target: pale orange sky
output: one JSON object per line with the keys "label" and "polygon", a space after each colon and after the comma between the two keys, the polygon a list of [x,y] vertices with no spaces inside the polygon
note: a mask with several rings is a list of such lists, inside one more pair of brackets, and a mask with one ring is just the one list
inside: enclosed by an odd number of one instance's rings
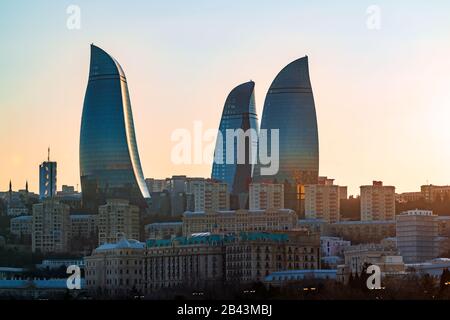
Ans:
{"label": "pale orange sky", "polygon": [[[64,184],[79,185],[78,149],[80,122],[89,64],[89,45],[92,41],[107,51],[119,61],[127,75],[141,160],[145,176],[161,178],[177,174],[192,176],[210,176],[211,164],[182,166],[172,164],[170,157],[172,146],[171,133],[178,128],[192,129],[194,121],[202,121],[205,128],[217,128],[226,96],[233,87],[251,79],[256,82],[256,102],[260,120],[266,91],[280,69],[298,57],[308,55],[318,118],[320,147],[320,174],[335,178],[337,183],[349,186],[349,194],[359,193],[359,186],[378,179],[395,186],[399,192],[419,190],[421,183],[450,184],[450,171],[446,169],[450,161],[450,130],[447,125],[450,118],[450,22],[442,13],[446,8],[422,4],[409,4],[408,11],[386,1],[379,2],[383,13],[381,30],[367,30],[365,11],[369,3],[352,2],[342,7],[327,2],[327,6],[288,0],[285,5],[273,7],[269,1],[227,5],[219,1],[212,6],[201,0],[193,9],[177,2],[152,8],[138,1],[126,8],[115,2],[100,16],[106,2],[81,2],[82,30],[70,31],[65,28],[65,6],[45,1],[28,14],[24,2],[10,5],[0,12],[0,34],[5,41],[0,52],[0,149],[0,190],[6,190],[11,178],[15,189],[22,188],[28,179],[31,190],[38,192],[38,164],[46,159],[47,147],[51,147],[52,159],[58,162],[58,189]],[[121,13],[124,17],[119,27],[115,20]]]}

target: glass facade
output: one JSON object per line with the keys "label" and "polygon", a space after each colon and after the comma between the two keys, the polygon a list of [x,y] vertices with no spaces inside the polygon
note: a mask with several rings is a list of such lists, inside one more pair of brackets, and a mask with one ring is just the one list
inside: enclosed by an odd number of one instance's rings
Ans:
{"label": "glass facade", "polygon": [[91,44],[91,55],[89,79],[84,102],[80,138],[80,170],[83,199],[83,208],[90,210],[96,210],[98,206],[106,203],[106,199],[115,198],[128,200],[132,203],[144,208],[147,204],[146,200],[151,198],[145,183],[139,157],[134,128],[130,99],[125,75],[120,65],[108,53]]}
{"label": "glass facade", "polygon": [[[253,167],[250,157],[252,151],[256,155],[257,143],[258,121],[256,112],[254,92],[255,83],[251,81],[240,85],[233,89],[228,96],[224,106],[219,128],[220,136],[219,134],[215,152],[215,159],[212,170],[212,178],[227,183],[230,196],[230,203],[231,209],[248,208],[248,189],[252,177]],[[253,129],[254,135],[245,135],[245,140],[240,141],[245,148],[245,154],[241,157],[244,161],[238,159],[238,137],[233,138],[233,150],[232,161],[227,161],[227,129],[237,130],[242,128],[242,133],[250,133],[249,129]]]}
{"label": "glass facade", "polygon": [[[303,57],[287,65],[276,77],[268,91],[265,102],[261,124],[261,129],[267,129],[270,143],[270,129],[279,129],[279,172],[272,176],[261,176],[259,164],[255,169],[255,181],[285,183],[285,206],[298,212],[303,212],[304,184],[318,184],[319,158],[318,130],[315,106],[309,74],[308,57]],[[271,149],[269,144],[269,153]]]}
{"label": "glass facade", "polygon": [[54,197],[56,195],[57,183],[57,164],[58,163],[54,162],[47,161],[42,163],[39,167],[39,199],[41,200]]}

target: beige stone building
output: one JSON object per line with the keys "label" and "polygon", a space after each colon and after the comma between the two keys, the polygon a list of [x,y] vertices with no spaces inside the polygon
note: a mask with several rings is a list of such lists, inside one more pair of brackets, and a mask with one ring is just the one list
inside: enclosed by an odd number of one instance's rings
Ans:
{"label": "beige stone building", "polygon": [[124,238],[135,239],[140,239],[140,218],[139,209],[137,206],[131,205],[125,200],[118,200],[108,200],[106,204],[99,207],[98,220],[97,219],[98,227],[99,244],[110,243],[116,243]]}
{"label": "beige stone building", "polygon": [[199,288],[223,281],[224,277],[224,241],[223,236],[217,235],[199,235],[191,237],[181,237],[170,240],[151,240],[147,241],[147,249],[145,257],[145,272],[144,293],[150,293],[164,288],[183,287],[187,287],[192,289]]}
{"label": "beige stone building", "polygon": [[[326,178],[324,180],[320,180],[321,184],[313,185],[305,185],[305,215],[306,219],[320,219],[330,223],[339,222],[340,220],[340,200],[347,197],[346,187],[342,187],[334,184],[334,180]],[[341,192],[343,193],[341,197]]]}
{"label": "beige stone building", "polygon": [[361,221],[395,220],[395,186],[384,186],[381,181],[373,181],[373,185],[360,186],[361,214]]}
{"label": "beige stone building", "polygon": [[277,210],[247,210],[204,212],[185,212],[183,216],[183,235],[187,236],[196,233],[209,232],[218,234],[237,233],[241,232],[262,231],[290,230],[296,227],[297,223],[297,217],[294,211],[289,209],[279,209]]}
{"label": "beige stone building", "polygon": [[217,182],[209,179],[192,179],[187,182],[187,191],[191,196],[193,200],[193,211],[207,211],[228,210],[230,207],[230,199],[226,183],[221,182]]}
{"label": "beige stone building", "polygon": [[291,232],[269,233],[248,233],[241,236],[226,244],[226,282],[246,283],[246,282],[263,281],[265,277],[274,272],[283,270],[320,269],[320,238],[319,234],[310,234],[309,232],[297,231],[289,231]]}
{"label": "beige stone building", "polygon": [[32,228],[32,252],[55,253],[67,252],[70,235],[70,218],[69,214],[70,210],[69,206],[51,198],[49,198],[40,203],[33,205]]}
{"label": "beige stone building", "polygon": [[422,197],[428,202],[435,202],[433,201],[438,200],[442,201],[446,198],[450,198],[450,186],[423,185],[421,188]]}
{"label": "beige stone building", "polygon": [[96,249],[90,257],[85,257],[86,279],[87,289],[92,293],[107,295],[111,297],[136,295],[140,294],[149,295],[162,289],[180,288],[197,289],[203,289],[211,285],[226,282],[246,283],[261,280],[270,273],[283,270],[306,269],[320,269],[320,240],[319,235],[301,231],[275,233],[243,233],[239,235],[216,235],[206,234],[162,240],[148,240],[146,245],[134,240],[123,240],[116,244],[105,244]]}
{"label": "beige stone building", "polygon": [[425,196],[423,196],[422,192],[403,192],[405,193],[397,194],[396,195],[396,201],[400,203],[403,203],[417,201],[421,200]]}
{"label": "beige stone building", "polygon": [[145,244],[135,240],[129,240],[123,239],[115,244],[104,244],[93,251],[92,255],[84,258],[85,264],[85,277],[87,290],[94,295],[114,297],[127,297],[131,295],[136,295],[142,292],[144,278],[143,275],[143,266],[145,250]]}
{"label": "beige stone building", "polygon": [[280,209],[284,208],[284,184],[256,183],[251,183],[249,186],[249,206],[250,210]]}

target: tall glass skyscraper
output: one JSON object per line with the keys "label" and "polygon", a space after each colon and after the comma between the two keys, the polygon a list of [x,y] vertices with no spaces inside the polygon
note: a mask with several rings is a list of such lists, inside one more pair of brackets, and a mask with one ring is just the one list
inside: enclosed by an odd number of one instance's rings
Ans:
{"label": "tall glass skyscraper", "polygon": [[272,176],[261,176],[260,165],[255,168],[255,181],[285,183],[285,207],[295,210],[301,215],[303,211],[304,184],[318,184],[319,160],[319,153],[318,130],[315,106],[309,73],[308,57],[303,57],[287,65],[276,77],[269,89],[265,101],[261,124],[261,129],[267,129],[270,143],[271,129],[279,129],[279,172]]}
{"label": "tall glass skyscraper", "polygon": [[125,75],[119,63],[107,53],[98,47],[91,45],[91,55],[89,79],[84,102],[80,138],[80,170],[83,201],[83,208],[90,210],[96,210],[99,205],[105,204],[107,199],[114,198],[127,200],[143,208],[147,207],[146,199],[150,198],[141,167],[136,140],[130,99]]}
{"label": "tall glass skyscraper", "polygon": [[[252,152],[256,155],[257,144],[258,122],[256,111],[254,92],[255,83],[252,81],[242,84],[233,89],[228,96],[224,106],[219,128],[220,135],[218,137],[215,152],[215,159],[212,170],[212,178],[227,183],[230,196],[230,205],[232,209],[246,208],[248,205],[248,189],[251,181],[253,169],[250,156]],[[240,162],[238,156],[239,142],[238,137],[233,137],[233,154],[228,156],[227,162],[227,149],[231,150],[227,144],[230,140],[227,137],[227,130],[237,130],[241,129],[241,133],[247,134],[241,142],[245,149]],[[250,134],[249,129],[253,129],[254,134]],[[235,131],[236,135],[239,132]]]}

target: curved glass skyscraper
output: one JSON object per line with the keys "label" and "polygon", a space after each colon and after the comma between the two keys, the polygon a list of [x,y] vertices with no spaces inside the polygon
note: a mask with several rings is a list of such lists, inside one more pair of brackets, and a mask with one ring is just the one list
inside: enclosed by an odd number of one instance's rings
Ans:
{"label": "curved glass skyscraper", "polygon": [[[212,170],[212,178],[227,183],[230,194],[230,205],[232,209],[244,208],[248,206],[248,189],[252,178],[253,166],[251,159],[252,152],[256,157],[258,126],[258,121],[256,112],[254,92],[255,83],[251,81],[242,84],[233,89],[228,96],[224,106],[219,128],[219,133],[215,151],[215,159]],[[233,142],[232,148],[227,143]],[[237,155],[240,149],[241,155]],[[231,136],[232,132],[236,135]],[[227,151],[233,154],[227,154]]]}
{"label": "curved glass skyscraper", "polygon": [[89,210],[96,210],[98,206],[105,203],[106,199],[113,198],[125,199],[142,207],[146,207],[146,199],[150,198],[141,167],[135,135],[130,99],[125,75],[120,65],[108,53],[91,44],[91,55],[89,79],[84,102],[81,126],[80,141],[80,170],[83,201],[83,206]]}
{"label": "curved glass skyscraper", "polygon": [[272,176],[261,176],[259,164],[255,169],[255,180],[260,181],[285,183],[285,206],[302,213],[303,186],[307,184],[318,184],[319,154],[318,130],[315,106],[309,73],[308,57],[303,57],[287,65],[276,77],[269,89],[265,101],[260,130],[267,129],[269,140],[271,129],[279,129],[279,172]]}

